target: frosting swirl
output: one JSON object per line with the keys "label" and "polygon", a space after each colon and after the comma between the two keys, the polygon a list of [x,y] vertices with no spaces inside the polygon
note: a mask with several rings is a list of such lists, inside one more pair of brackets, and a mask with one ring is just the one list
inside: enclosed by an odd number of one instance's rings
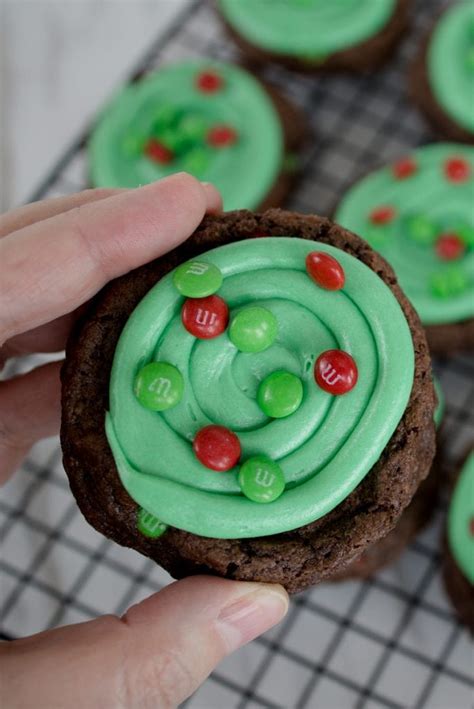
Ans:
{"label": "frosting swirl", "polygon": [[[413,381],[414,355],[409,326],[393,293],[377,275],[357,259],[334,247],[317,243],[318,250],[335,257],[345,271],[345,285],[340,291],[329,291],[317,286],[306,274],[305,259],[315,248],[315,242],[289,237],[272,237],[238,242],[205,252],[201,259],[220,268],[224,279],[218,295],[228,304],[232,318],[247,305],[263,306],[276,317],[279,331],[273,344],[262,352],[247,353],[238,351],[226,332],[210,340],[198,340],[184,328],[181,319],[183,298],[174,286],[172,272],[154,286],[130,316],[117,345],[110,382],[110,409],[106,421],[106,432],[123,485],[136,502],[165,523],[206,537],[237,538],[274,534],[296,528],[327,514],[353,490],[380,456],[406,408]],[[211,424],[224,425],[239,435],[243,461],[252,456],[266,456],[280,465],[287,487],[280,497],[268,505],[259,505],[241,495],[237,469],[217,474],[201,465],[192,452],[192,442],[198,430]],[[137,371],[150,361],[170,362],[185,377],[184,395],[177,407],[156,413],[139,406],[132,387]],[[287,418],[269,419],[257,404],[257,387],[270,373],[282,369],[301,378],[304,396],[300,407]],[[358,384],[345,396],[334,396],[316,385],[313,374],[314,364],[321,352],[335,348],[344,349],[358,364]]]}

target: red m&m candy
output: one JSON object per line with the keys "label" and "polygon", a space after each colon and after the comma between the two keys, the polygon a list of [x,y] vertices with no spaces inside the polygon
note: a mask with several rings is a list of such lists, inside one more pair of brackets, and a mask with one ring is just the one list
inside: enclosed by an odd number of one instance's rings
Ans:
{"label": "red m&m candy", "polygon": [[372,210],[369,216],[372,223],[378,225],[384,225],[390,223],[395,218],[396,212],[394,208],[390,206],[381,206]]}
{"label": "red m&m candy", "polygon": [[440,259],[448,261],[457,259],[461,257],[465,251],[465,245],[462,239],[456,233],[448,233],[440,235],[435,244],[436,252]]}
{"label": "red m&m candy", "polygon": [[239,461],[241,453],[241,448],[238,436],[233,432],[225,427],[217,425],[210,425],[203,428],[197,433],[193,443],[193,449],[198,460],[206,467],[219,472],[227,471],[234,467]]}
{"label": "red m&m candy", "polygon": [[217,125],[211,128],[207,136],[207,142],[213,147],[219,148],[226,147],[234,144],[237,140],[238,135],[236,130],[233,127],[225,125]]}
{"label": "red m&m candy", "polygon": [[445,174],[448,180],[452,182],[464,182],[469,178],[471,171],[469,163],[462,158],[454,157],[446,161],[444,167]]}
{"label": "red m&m candy", "polygon": [[411,158],[403,158],[394,163],[392,167],[392,173],[396,179],[405,179],[413,175],[417,170],[417,165],[415,161]]}
{"label": "red m&m candy", "polygon": [[205,93],[213,93],[219,91],[222,87],[224,82],[222,77],[214,71],[209,70],[201,73],[197,76],[196,83],[197,88],[201,91]]}
{"label": "red m&m candy", "polygon": [[308,254],[306,258],[306,268],[309,275],[319,286],[328,290],[338,290],[343,288],[345,281],[345,276],[344,271],[338,260],[326,253],[314,251]]}
{"label": "red m&m candy", "polygon": [[314,374],[316,382],[322,389],[334,395],[342,395],[353,389],[357,382],[358,376],[357,366],[354,360],[348,353],[341,350],[327,350],[320,355],[315,363]]}
{"label": "red m&m candy", "polygon": [[218,336],[224,332],[227,326],[229,318],[229,310],[225,301],[217,295],[212,295],[204,298],[188,298],[184,303],[181,314],[183,324],[187,331],[199,339],[210,339]]}
{"label": "red m&m candy", "polygon": [[146,156],[155,162],[162,164],[169,164],[173,160],[174,156],[173,152],[163,144],[158,141],[154,139],[150,139],[147,143],[145,147],[145,152]]}

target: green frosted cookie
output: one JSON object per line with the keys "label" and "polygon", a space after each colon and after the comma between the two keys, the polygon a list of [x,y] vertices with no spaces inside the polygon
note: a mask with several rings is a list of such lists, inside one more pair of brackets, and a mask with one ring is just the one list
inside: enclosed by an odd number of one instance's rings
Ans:
{"label": "green frosted cookie", "polygon": [[185,170],[203,181],[214,183],[221,191],[226,209],[254,208],[261,204],[277,181],[284,164],[284,139],[280,118],[271,99],[260,83],[247,72],[235,65],[200,60],[164,66],[158,71],[121,90],[103,112],[93,133],[89,146],[91,176],[95,185],[105,187],[136,187]]}

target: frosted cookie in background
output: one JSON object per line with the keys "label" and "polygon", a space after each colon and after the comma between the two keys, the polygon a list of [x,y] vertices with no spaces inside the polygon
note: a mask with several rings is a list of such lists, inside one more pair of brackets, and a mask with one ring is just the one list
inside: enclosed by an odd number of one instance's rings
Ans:
{"label": "frosted cookie in background", "polygon": [[448,510],[445,535],[445,551],[443,571],[445,586],[461,621],[474,633],[474,448],[464,460],[454,487]]}
{"label": "frosted cookie in background", "polygon": [[458,351],[474,350],[474,147],[453,143],[439,143],[418,148],[393,163],[369,174],[349,189],[340,202],[335,213],[335,221],[359,234],[391,264],[403,289],[415,307],[426,330],[432,354],[450,355]]}
{"label": "frosted cookie in background", "polygon": [[466,143],[474,143],[474,3],[470,0],[463,0],[451,4],[438,19],[423,43],[409,74],[409,85],[411,98],[439,136]]}
{"label": "frosted cookie in background", "polygon": [[313,73],[340,71],[359,72],[374,71],[390,58],[407,28],[411,0],[327,0],[216,0],[215,5],[227,31],[238,46],[247,60],[258,65],[275,62],[297,71]]}
{"label": "frosted cookie in background", "polygon": [[222,194],[225,209],[248,208],[265,208],[280,205],[290,190],[298,173],[301,152],[305,146],[308,132],[306,120],[298,109],[272,87],[263,84],[242,68],[221,62],[198,60],[166,65],[120,90],[99,117],[88,146],[91,182],[97,187],[137,187],[178,172],[188,172],[201,181],[213,183]]}

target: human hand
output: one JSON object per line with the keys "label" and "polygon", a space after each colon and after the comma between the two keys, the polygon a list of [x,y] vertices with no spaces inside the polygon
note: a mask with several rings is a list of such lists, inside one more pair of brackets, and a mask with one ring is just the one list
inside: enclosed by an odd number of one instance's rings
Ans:
{"label": "human hand", "polygon": [[[160,709],[176,706],[193,692],[223,657],[277,623],[286,613],[289,598],[281,587],[229,581],[215,578],[196,577],[177,582],[128,610],[122,618],[108,616],[0,645],[1,668],[0,705],[7,707],[80,707]],[[212,185],[203,185],[189,175],[179,174],[135,190],[95,190],[27,206],[0,217],[0,368],[8,358],[36,352],[58,352],[64,348],[67,336],[82,306],[108,281],[172,249],[192,233],[206,212],[221,210],[220,196]],[[0,383],[0,480],[5,482],[35,441],[58,432],[60,413],[60,362],[54,362]]]}
{"label": "human hand", "polygon": [[[182,173],[141,188],[132,190],[91,190],[57,199],[32,204],[0,216],[0,368],[9,357],[37,352],[57,352],[64,349],[67,337],[80,308],[109,281],[167,252],[184,240],[193,232],[207,211],[220,211],[221,197],[213,186],[202,184],[187,174]],[[58,432],[60,416],[60,361],[36,369],[26,375],[0,382],[0,481],[4,481],[15,468],[35,441]]]}

